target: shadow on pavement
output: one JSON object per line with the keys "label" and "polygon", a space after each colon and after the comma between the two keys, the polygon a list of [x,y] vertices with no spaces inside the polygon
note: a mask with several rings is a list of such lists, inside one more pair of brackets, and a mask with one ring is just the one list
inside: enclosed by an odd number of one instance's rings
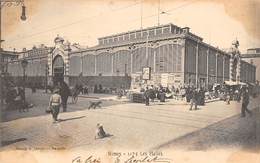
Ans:
{"label": "shadow on pavement", "polygon": [[193,151],[197,151],[213,149],[219,148],[234,147],[241,147],[244,149],[254,151],[260,149],[259,143],[256,143],[256,136],[260,131],[257,131],[256,126],[256,115],[252,116],[253,117],[248,116],[244,118],[241,118],[240,114],[223,120],[196,131],[182,136],[164,143],[154,148],[154,150],[163,149],[181,149]]}
{"label": "shadow on pavement", "polygon": [[5,146],[19,142],[27,140],[26,138],[20,138],[16,139],[7,141],[2,141],[2,146]]}
{"label": "shadow on pavement", "polygon": [[[34,105],[34,107],[30,108],[28,112],[19,112],[19,110],[12,108],[9,110],[4,109],[2,112],[2,116],[0,118],[2,122],[6,122],[22,118],[34,117],[39,116],[49,116],[49,113],[46,113],[46,109],[48,108],[49,100],[51,94],[38,91],[37,93],[31,93],[31,91],[27,90],[26,93],[26,99],[29,103]],[[85,98],[79,98],[78,102],[75,104],[71,104],[71,97],[69,97],[68,102],[67,108],[67,112],[73,112],[77,111],[84,110],[89,107],[90,101],[94,101],[97,99]],[[106,100],[100,99],[101,102],[102,100],[102,107],[106,108],[105,107],[113,105],[123,104],[127,103],[127,102],[112,100]],[[61,108],[60,107],[62,113],[62,106]]]}
{"label": "shadow on pavement", "polygon": [[59,122],[61,122],[73,120],[84,118],[87,116],[79,116],[81,117],[76,117],[64,119],[59,119]]}

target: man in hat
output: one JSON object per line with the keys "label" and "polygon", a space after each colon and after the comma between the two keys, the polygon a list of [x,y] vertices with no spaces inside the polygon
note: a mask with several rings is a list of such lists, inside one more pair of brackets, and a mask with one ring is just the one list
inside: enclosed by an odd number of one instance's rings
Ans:
{"label": "man in hat", "polygon": [[252,113],[247,107],[249,103],[249,97],[250,99],[248,89],[247,87],[244,91],[243,95],[242,104],[241,113],[241,117],[245,117],[246,115],[246,111],[251,117],[252,115]]}
{"label": "man in hat", "polygon": [[57,93],[59,93],[59,89],[56,89],[52,92],[55,94],[51,95],[49,105],[50,109],[51,107],[51,112],[53,117],[54,123],[58,122],[58,119],[57,119],[59,112],[61,103],[62,99],[61,101],[61,96]]}
{"label": "man in hat", "polygon": [[144,93],[145,105],[148,106],[149,106],[149,90],[147,86],[146,89]]}
{"label": "man in hat", "polygon": [[195,89],[193,89],[192,92],[192,97],[191,101],[190,110],[192,110],[193,106],[194,104],[195,106],[195,110],[197,110],[198,96],[198,91]]}

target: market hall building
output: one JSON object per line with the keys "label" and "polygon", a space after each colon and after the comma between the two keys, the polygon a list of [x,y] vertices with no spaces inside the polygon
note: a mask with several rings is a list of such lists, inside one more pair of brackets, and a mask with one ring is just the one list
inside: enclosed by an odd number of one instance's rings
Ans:
{"label": "market hall building", "polygon": [[[219,49],[203,42],[202,38],[190,32],[189,27],[181,28],[172,24],[168,24],[113,35],[104,37],[98,39],[98,45],[90,48],[71,48],[71,44],[65,43],[63,38],[58,36],[54,39],[55,45],[46,56],[46,62],[47,72],[46,77],[48,82],[56,82],[60,80],[66,81],[69,85],[73,86],[77,83],[85,84],[91,87],[100,84],[104,87],[111,88],[117,87],[133,88],[138,87],[144,83],[143,76],[143,68],[150,67],[151,73],[151,79],[147,80],[147,84],[180,87],[178,86],[190,85],[208,88],[215,83],[222,83],[225,81],[246,82],[255,83],[256,70],[255,66],[242,60],[238,48],[239,42],[235,41],[228,52]],[[36,74],[39,76],[45,76],[44,71],[41,71],[42,74]],[[27,77],[31,70],[27,69]]]}

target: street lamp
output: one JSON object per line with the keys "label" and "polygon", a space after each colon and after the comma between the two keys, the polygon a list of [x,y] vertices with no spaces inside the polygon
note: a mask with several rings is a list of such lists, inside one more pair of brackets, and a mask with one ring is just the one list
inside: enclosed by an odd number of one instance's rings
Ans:
{"label": "street lamp", "polygon": [[23,70],[23,91],[25,94],[25,71],[28,64],[28,61],[25,59],[24,58],[21,62],[21,63]]}
{"label": "street lamp", "polygon": [[[0,0],[0,64],[1,66],[0,75],[1,87],[0,85],[1,93],[1,107],[2,109],[3,107],[4,91],[3,88],[4,90],[3,84],[4,86],[4,69],[5,69],[3,65],[4,65],[4,57],[2,51],[2,46],[1,46],[3,41],[1,35],[2,37],[2,7],[7,6],[7,7],[11,7],[12,5],[17,6],[21,4],[22,4],[22,11],[21,20],[25,21],[26,19],[25,9],[26,9],[24,4],[24,0]],[[1,109],[0,110],[1,112]]]}
{"label": "street lamp", "polygon": [[21,20],[25,21],[26,19],[25,10],[26,12],[26,8],[23,4],[22,7],[22,13],[20,19],[21,17]]}

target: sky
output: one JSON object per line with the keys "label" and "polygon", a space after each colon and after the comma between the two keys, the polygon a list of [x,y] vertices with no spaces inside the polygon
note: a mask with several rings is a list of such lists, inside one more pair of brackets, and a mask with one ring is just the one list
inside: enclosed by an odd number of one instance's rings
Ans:
{"label": "sky", "polygon": [[[237,38],[240,43],[239,47],[242,53],[245,53],[248,48],[260,47],[260,31],[256,28],[260,26],[260,0],[25,0],[27,21],[20,20],[21,10],[21,6],[14,6],[10,7],[6,6],[2,9],[2,39],[6,41],[2,42],[2,47],[7,50],[14,50],[19,51],[23,48],[31,49],[35,45],[44,44],[48,46],[54,46],[54,38],[59,35],[72,43],[78,43],[81,45],[90,47],[97,44],[97,38],[105,36],[137,29],[144,28],[158,25],[158,9],[167,13],[159,15],[159,24],[165,24],[172,23],[181,27],[190,27],[191,32],[203,38],[205,42],[221,49],[225,49],[230,48],[232,41]],[[256,59],[255,64],[260,65],[260,59]]]}

